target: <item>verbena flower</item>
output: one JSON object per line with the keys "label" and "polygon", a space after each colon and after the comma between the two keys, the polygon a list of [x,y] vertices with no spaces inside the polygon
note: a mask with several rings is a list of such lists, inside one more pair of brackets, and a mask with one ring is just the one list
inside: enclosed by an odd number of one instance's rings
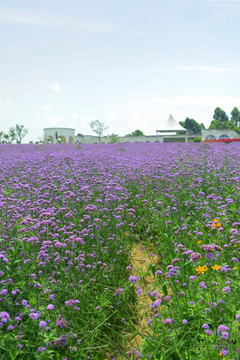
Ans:
{"label": "verbena flower", "polygon": [[137,282],[138,278],[137,276],[131,276],[133,275],[129,276],[128,280],[132,283],[135,284]]}

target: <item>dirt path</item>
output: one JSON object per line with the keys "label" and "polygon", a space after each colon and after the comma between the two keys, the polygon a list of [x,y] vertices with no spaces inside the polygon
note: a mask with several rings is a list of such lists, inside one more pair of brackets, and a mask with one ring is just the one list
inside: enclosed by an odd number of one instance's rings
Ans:
{"label": "dirt path", "polygon": [[131,252],[131,256],[132,268],[131,275],[140,277],[140,281],[138,281],[139,286],[142,292],[138,297],[137,313],[136,326],[136,333],[129,335],[128,342],[128,349],[132,350],[134,349],[139,351],[143,338],[140,334],[147,335],[149,330],[148,322],[150,315],[150,310],[149,306],[152,302],[151,298],[147,294],[148,291],[153,291],[155,279],[151,270],[151,265],[157,265],[157,257],[153,253],[153,249],[147,249],[141,244],[135,244]]}
{"label": "dirt path", "polygon": [[[154,284],[155,280],[154,276],[150,267],[155,265],[157,270],[158,257],[154,253],[154,247],[145,247],[142,243],[138,243],[133,246],[131,253],[131,265],[132,263],[131,275],[139,277],[139,279],[135,286],[141,290],[141,294],[138,294],[138,302],[136,308],[136,318],[134,319],[135,327],[135,331],[124,336],[126,340],[125,352],[126,354],[135,350],[136,354],[140,349],[144,336],[148,336],[150,327],[148,326],[148,322],[151,312],[149,306],[153,303],[149,295],[146,294],[149,292],[155,290]],[[130,359],[130,357],[122,355],[119,355],[114,358],[117,360],[123,360]],[[106,357],[108,359],[112,358],[109,352],[108,354],[107,352]]]}

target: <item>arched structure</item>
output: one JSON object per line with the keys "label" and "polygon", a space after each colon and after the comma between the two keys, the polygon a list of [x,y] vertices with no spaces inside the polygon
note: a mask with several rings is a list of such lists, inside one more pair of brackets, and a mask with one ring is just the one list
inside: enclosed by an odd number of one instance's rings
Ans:
{"label": "arched structure", "polygon": [[53,136],[49,135],[47,137],[47,143],[54,143],[54,139]]}
{"label": "arched structure", "polygon": [[207,140],[214,140],[217,138],[213,135],[211,134],[207,136],[206,139]]}
{"label": "arched structure", "polygon": [[74,143],[75,137],[75,129],[69,128],[64,128],[56,127],[54,128],[44,128],[44,142],[47,143],[49,142],[54,143]]}
{"label": "arched structure", "polygon": [[233,130],[231,129],[202,129],[201,134],[202,132],[202,141],[207,140],[211,140],[228,138],[232,139],[237,138],[239,138],[239,134]]}
{"label": "arched structure", "polygon": [[58,142],[62,143],[66,143],[66,137],[62,135],[59,135],[58,138]]}
{"label": "arched structure", "polygon": [[225,139],[229,138],[229,136],[225,134],[221,134],[223,135],[220,135],[219,139]]}

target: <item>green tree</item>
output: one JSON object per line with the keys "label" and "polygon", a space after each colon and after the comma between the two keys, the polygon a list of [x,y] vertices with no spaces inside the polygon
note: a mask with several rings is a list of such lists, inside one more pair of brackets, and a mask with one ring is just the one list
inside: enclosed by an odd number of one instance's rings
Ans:
{"label": "green tree", "polygon": [[0,144],[6,144],[8,142],[7,139],[8,135],[1,131],[0,132]]}
{"label": "green tree", "polygon": [[233,126],[238,126],[239,128],[240,122],[240,112],[237,107],[234,107],[231,113],[231,117],[230,121],[235,125]]}
{"label": "green tree", "polygon": [[100,122],[100,121],[96,119],[97,120],[92,120],[89,124],[93,131],[94,132],[99,136],[99,142],[100,144],[100,140],[102,135],[104,131],[108,129],[108,126],[105,125],[104,122]]}
{"label": "green tree", "polygon": [[144,136],[144,133],[140,130],[138,129],[136,130],[131,133],[125,136]]}
{"label": "green tree", "polygon": [[12,143],[15,139],[17,143],[21,143],[22,139],[28,134],[28,129],[27,129],[22,125],[20,125],[16,124],[15,128],[13,127],[10,128],[9,133],[9,137]]}
{"label": "green tree", "polygon": [[214,120],[216,121],[212,121],[209,127],[209,129],[222,129],[222,122],[219,120]]}
{"label": "green tree", "polygon": [[187,117],[184,121],[180,121],[179,124],[184,127],[184,128],[188,130],[188,132],[194,134],[201,133],[201,129],[203,129],[205,128],[204,124],[200,124],[195,120]]}
{"label": "green tree", "polygon": [[114,143],[118,142],[119,138],[118,140],[118,135],[113,133],[113,134],[107,136],[110,138],[110,143]]}
{"label": "green tree", "polygon": [[219,120],[222,123],[226,122],[224,121],[229,121],[229,119],[227,115],[224,110],[220,109],[222,108],[217,107],[214,111],[213,120],[212,122]]}
{"label": "green tree", "polygon": [[233,123],[230,121],[229,120],[222,123],[220,120],[215,120],[217,121],[212,121],[209,127],[209,129],[224,129],[231,130],[235,128]]}

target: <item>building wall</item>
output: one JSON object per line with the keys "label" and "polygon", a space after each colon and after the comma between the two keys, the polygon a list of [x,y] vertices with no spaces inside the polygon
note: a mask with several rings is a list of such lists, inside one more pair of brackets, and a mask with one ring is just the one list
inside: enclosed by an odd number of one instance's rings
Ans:
{"label": "building wall", "polygon": [[44,143],[47,143],[48,141],[47,139],[49,138],[51,143],[56,143],[58,142],[56,138],[56,131],[59,139],[60,138],[62,143],[75,143],[75,129],[69,128],[45,128],[44,131]]}
{"label": "building wall", "polygon": [[[163,140],[164,136],[154,135],[152,136],[130,136],[118,137],[117,140],[118,143],[125,143],[144,142],[163,142]],[[75,143],[87,144],[98,143],[99,143],[99,138],[98,136],[84,135],[82,136],[76,136],[75,139]],[[107,137],[101,137],[100,142],[103,143],[111,143],[111,138]]]}
{"label": "building wall", "polygon": [[[56,132],[63,143],[69,143],[90,144],[99,143],[99,137],[92,135],[87,135],[75,136],[75,129],[69,128],[44,128],[44,142],[47,143],[47,138],[49,138],[51,143],[57,143]],[[120,137],[119,135],[117,142],[122,143],[147,142],[163,142],[165,137],[165,142],[187,142],[197,136],[195,135],[168,135],[160,134],[162,135],[142,136],[128,136]],[[233,130],[215,130],[217,129],[205,130],[203,129],[201,134],[202,138],[202,141],[211,138],[218,139],[225,135],[229,138],[240,138],[240,135]],[[101,137],[100,142],[103,143],[111,143],[111,138],[107,137]]]}
{"label": "building wall", "polygon": [[240,135],[236,132],[234,130],[218,129],[211,129],[205,130],[207,129],[202,129],[202,141],[210,139],[219,139],[223,137],[225,135],[229,138],[240,138]]}
{"label": "building wall", "polygon": [[99,143],[99,138],[98,136],[90,135],[82,135],[80,136],[75,136],[75,143],[80,144],[90,144]]}

